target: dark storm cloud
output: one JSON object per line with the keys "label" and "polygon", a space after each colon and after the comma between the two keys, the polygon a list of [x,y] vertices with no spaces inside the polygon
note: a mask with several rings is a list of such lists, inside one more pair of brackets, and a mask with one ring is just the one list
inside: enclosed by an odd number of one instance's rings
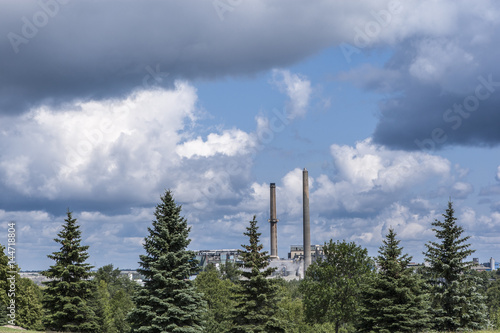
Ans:
{"label": "dark storm cloud", "polygon": [[[500,144],[500,133],[499,129],[500,123],[500,81],[496,89],[499,96],[491,96],[485,100],[480,100],[474,93],[468,94],[454,94],[440,93],[440,87],[433,87],[419,86],[405,92],[405,96],[386,100],[380,104],[381,117],[374,134],[374,141],[397,149],[418,150],[437,150],[449,145],[480,146],[494,146]],[[477,86],[481,86],[479,80]],[[480,89],[486,92],[485,88]],[[486,74],[483,78],[487,78]]]}
{"label": "dark storm cloud", "polygon": [[[500,71],[497,64],[500,57],[499,39],[494,32],[493,26],[499,27],[497,22],[481,29],[481,25],[472,19],[464,24],[463,30],[476,28],[476,34],[461,32],[460,37],[455,35],[448,38],[414,38],[396,47],[396,52],[385,68],[377,78],[361,76],[354,80],[365,89],[381,92],[379,87],[384,85],[386,97],[380,104],[380,118],[373,135],[374,141],[397,149],[418,150],[437,150],[449,145],[480,146],[494,146],[500,144]],[[398,72],[400,76],[394,77],[393,72]]]}
{"label": "dark storm cloud", "polygon": [[331,19],[326,13],[335,13],[333,4],[317,0],[315,5],[296,1],[279,1],[272,4],[260,2],[240,2],[229,5],[224,1],[199,0],[195,1],[95,1],[44,0],[24,2],[3,1],[0,16],[0,32],[2,36],[0,46],[0,113],[18,112],[42,103],[54,106],[73,99],[97,99],[122,96],[134,89],[158,85],[167,86],[176,78],[213,78],[226,75],[247,75],[277,66],[285,66],[301,59],[330,44],[340,33],[336,26],[344,21]]}

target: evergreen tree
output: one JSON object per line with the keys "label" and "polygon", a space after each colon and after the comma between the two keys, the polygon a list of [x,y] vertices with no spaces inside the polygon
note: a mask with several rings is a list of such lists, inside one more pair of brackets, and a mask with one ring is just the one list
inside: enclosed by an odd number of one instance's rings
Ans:
{"label": "evergreen tree", "polygon": [[241,275],[241,273],[237,266],[237,264],[227,260],[223,266],[222,264],[220,269],[222,274],[222,278],[224,279],[228,279],[234,283],[238,281]]}
{"label": "evergreen tree", "polygon": [[314,324],[324,324],[331,323],[335,328],[335,332],[339,333],[340,327],[353,324],[359,319],[360,305],[360,297],[366,281],[370,277],[373,264],[368,255],[367,250],[357,245],[353,242],[337,241],[336,243],[331,240],[323,246],[324,258],[320,258],[307,269],[305,277],[301,282],[300,288],[304,295],[304,308],[307,320]]}
{"label": "evergreen tree", "polygon": [[383,333],[400,332],[419,332],[428,327],[429,323],[428,309],[429,305],[426,300],[426,296],[423,292],[423,282],[408,266],[412,258],[406,254],[402,255],[403,248],[399,246],[400,241],[396,239],[396,234],[391,228],[379,250],[377,259],[379,270],[370,283],[363,296],[363,308],[361,318],[360,332],[379,332]]}
{"label": "evergreen tree", "polygon": [[47,287],[44,291],[43,305],[46,310],[45,323],[46,329],[57,331],[84,332],[97,332],[96,315],[88,303],[93,297],[91,274],[91,265],[85,262],[89,256],[87,252],[89,246],[81,246],[81,231],[76,219],[72,218],[72,213],[68,211],[62,231],[57,234],[59,238],[53,239],[61,245],[60,250],[47,256],[56,263],[41,274],[52,280],[44,283]]}
{"label": "evergreen tree", "polygon": [[477,277],[469,273],[471,263],[464,260],[474,252],[466,241],[471,237],[461,237],[464,229],[457,224],[451,200],[445,213],[443,222],[436,220],[431,224],[436,228],[432,228],[440,242],[430,242],[426,244],[427,250],[424,254],[429,265],[426,271],[429,279],[431,298],[431,304],[434,328],[438,330],[453,331],[460,329],[480,329],[485,323],[486,308],[483,297],[478,290],[479,282]]}
{"label": "evergreen tree", "polygon": [[176,205],[171,192],[167,191],[161,198],[161,203],[157,205],[152,227],[148,228],[149,234],[145,239],[144,245],[147,255],[140,255],[140,267],[137,271],[144,276],[144,285],[134,297],[136,307],[131,313],[129,318],[133,332],[155,333],[166,332],[187,332],[191,333],[203,331],[203,318],[206,306],[201,294],[197,292],[189,278],[198,269],[194,251],[185,250],[191,241],[188,237],[190,229],[187,225],[186,219],[180,216],[181,206]]}
{"label": "evergreen tree", "polygon": [[230,332],[235,333],[280,332],[285,332],[283,323],[276,317],[278,297],[278,286],[275,280],[269,278],[276,268],[268,268],[270,257],[266,251],[262,251],[263,245],[258,243],[261,233],[258,232],[257,222],[254,217],[244,235],[249,237],[250,245],[241,245],[245,250],[240,252],[240,256],[243,262],[240,267],[243,267],[241,274],[243,278],[237,282],[234,299],[237,304],[234,309],[232,315],[233,326]]}

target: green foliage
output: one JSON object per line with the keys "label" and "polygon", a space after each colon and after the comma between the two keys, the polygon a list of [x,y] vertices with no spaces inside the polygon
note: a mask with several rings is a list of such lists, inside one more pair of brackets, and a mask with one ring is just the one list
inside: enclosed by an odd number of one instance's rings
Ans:
{"label": "green foliage", "polygon": [[132,332],[156,333],[165,332],[187,332],[191,333],[203,331],[203,318],[206,311],[206,304],[189,279],[197,270],[197,263],[194,252],[186,250],[190,242],[188,238],[190,228],[188,228],[186,219],[180,216],[181,207],[176,204],[169,190],[161,198],[161,203],[157,205],[152,227],[148,228],[149,234],[145,239],[144,244],[146,255],[140,255],[140,268],[138,272],[144,276],[144,286],[133,297],[136,307],[129,316]]}
{"label": "green foliage", "polygon": [[370,275],[373,264],[368,256],[367,251],[353,242],[349,243],[329,240],[323,247],[325,259],[320,258],[309,267],[301,284],[301,290],[304,295],[304,307],[307,320],[312,323],[334,323],[336,332],[338,333],[341,327],[355,322],[359,318],[360,304],[360,297],[364,283]]}
{"label": "green foliage", "polygon": [[222,278],[227,279],[228,279],[234,283],[238,281],[241,275],[241,273],[236,264],[232,262],[228,261],[226,261],[224,265],[221,266],[221,268]]}
{"label": "green foliage", "polygon": [[436,228],[432,228],[440,242],[430,242],[426,244],[427,250],[424,254],[429,265],[426,273],[430,287],[431,304],[434,328],[438,330],[455,331],[459,329],[471,329],[476,330],[482,328],[486,321],[486,308],[484,304],[484,298],[480,292],[480,278],[470,273],[471,263],[464,260],[474,252],[466,242],[471,237],[461,237],[464,229],[456,223],[452,202],[449,201],[443,222],[436,220],[431,224]]}
{"label": "green foliage", "polygon": [[103,280],[97,281],[97,286],[95,295],[97,304],[96,307],[95,312],[98,318],[98,332],[107,333],[116,333],[118,332],[113,324],[113,314],[111,310],[110,300],[111,296],[108,290],[108,284]]}
{"label": "green foliage", "polygon": [[209,264],[206,271],[199,273],[194,282],[198,291],[203,294],[203,298],[207,302],[208,308],[205,319],[206,325],[205,324],[206,333],[214,333],[227,332],[232,326],[232,322],[230,319],[230,315],[231,309],[235,307],[235,302],[232,300],[234,285],[229,279],[222,279],[222,275],[213,264]]}
{"label": "green foliage", "polygon": [[7,312],[6,308],[10,299],[8,296],[9,284],[11,283],[7,279],[11,274],[7,273],[11,270],[8,265],[9,260],[5,252],[5,247],[0,244],[0,325],[6,325],[8,321]]}
{"label": "green foliage", "polygon": [[259,238],[261,234],[258,231],[257,222],[254,217],[244,235],[249,237],[249,245],[241,245],[245,250],[240,252],[243,270],[241,274],[243,278],[236,285],[234,298],[236,305],[232,313],[232,320],[234,325],[229,332],[238,333],[275,332],[285,332],[284,323],[280,321],[276,314],[278,310],[275,304],[279,301],[278,296],[278,286],[275,280],[268,279],[276,268],[268,268],[270,258],[266,251],[262,251],[263,245],[259,243]]}
{"label": "green foliage", "polygon": [[44,329],[42,321],[43,316],[42,297],[42,293],[39,287],[31,280],[27,278],[20,278],[17,282],[16,288],[17,286],[16,303],[17,307],[16,320],[16,325],[27,329],[38,330]]}
{"label": "green foliage", "polygon": [[95,311],[99,319],[99,332],[106,333],[118,332],[122,333],[126,333],[130,331],[130,326],[126,319],[127,315],[134,307],[132,297],[138,287],[137,283],[129,280],[126,276],[120,275],[120,271],[118,268],[114,269],[112,264],[100,267],[95,274],[94,281],[96,285],[95,301],[94,303]]}
{"label": "green foliage", "polygon": [[406,254],[402,255],[403,248],[399,246],[400,241],[396,239],[396,233],[391,228],[379,250],[377,259],[380,269],[378,273],[370,279],[369,287],[365,291],[363,297],[363,307],[359,332],[420,332],[429,326],[428,303],[423,292],[423,281],[407,266],[412,259]]}
{"label": "green foliage", "polygon": [[[42,320],[43,315],[42,304],[42,294],[40,288],[33,282],[26,278],[21,278],[19,274],[19,269],[16,264],[12,267],[8,265],[9,261],[8,257],[5,253],[5,247],[0,244],[0,300],[1,304],[0,315],[0,325],[7,325],[8,321],[12,321],[12,317],[7,317],[7,305],[11,299],[15,300],[15,304],[16,310],[15,315],[14,324],[28,329],[43,329]],[[15,286],[14,295],[9,296],[10,290],[10,281],[6,278],[14,278],[14,282]]]}
{"label": "green foliage", "polygon": [[496,278],[489,286],[486,293],[486,301],[488,309],[490,321],[493,327],[500,328],[500,279]]}
{"label": "green foliage", "polygon": [[299,280],[286,281],[278,278],[280,301],[277,304],[279,309],[276,315],[282,322],[286,323],[286,333],[302,333],[309,332],[312,328],[307,322],[306,323],[302,300],[302,295],[299,290]]}
{"label": "green foliage", "polygon": [[47,256],[56,263],[41,274],[53,280],[44,283],[47,287],[44,291],[43,305],[46,310],[46,315],[44,319],[46,328],[57,331],[92,332],[97,332],[97,325],[95,313],[88,303],[93,297],[91,274],[92,265],[85,263],[89,256],[87,252],[88,246],[80,246],[81,234],[76,219],[72,218],[72,214],[68,211],[62,231],[57,234],[59,238],[53,239],[61,245],[60,250]]}

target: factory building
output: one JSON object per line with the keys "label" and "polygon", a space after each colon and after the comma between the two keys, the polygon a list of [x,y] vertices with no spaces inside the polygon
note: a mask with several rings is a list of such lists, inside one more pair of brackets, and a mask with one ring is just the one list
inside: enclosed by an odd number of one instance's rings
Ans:
{"label": "factory building", "polygon": [[224,265],[228,262],[235,263],[240,263],[241,261],[238,254],[239,249],[219,249],[217,250],[204,250],[196,251],[196,260],[198,260],[200,268],[205,268],[208,264],[213,264],[217,267],[220,267],[220,265]]}
{"label": "factory building", "polygon": [[[288,259],[298,261],[300,261],[304,259],[304,250],[303,245],[291,245],[290,247],[290,251],[288,254]],[[313,262],[319,257],[323,257],[324,253],[323,252],[323,247],[320,245],[311,245],[310,248],[311,257]]]}
{"label": "factory building", "polygon": [[494,271],[500,269],[500,263],[497,263],[494,258],[491,257],[489,262],[487,262],[480,264],[479,259],[480,258],[473,258],[472,269],[476,271]]}

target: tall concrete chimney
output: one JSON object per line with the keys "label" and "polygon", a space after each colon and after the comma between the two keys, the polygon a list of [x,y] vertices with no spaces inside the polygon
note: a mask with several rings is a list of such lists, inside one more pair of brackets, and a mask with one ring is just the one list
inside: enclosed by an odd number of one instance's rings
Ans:
{"label": "tall concrete chimney", "polygon": [[309,201],[309,194],[308,175],[308,171],[304,167],[303,174],[303,239],[304,261],[304,276],[307,269],[311,263],[311,253],[310,232],[310,224]]}
{"label": "tall concrete chimney", "polygon": [[270,224],[271,246],[271,255],[270,253],[271,260],[275,259],[279,259],[277,247],[277,223],[278,221],[276,217],[276,188],[275,183],[270,183],[270,218],[269,220]]}

